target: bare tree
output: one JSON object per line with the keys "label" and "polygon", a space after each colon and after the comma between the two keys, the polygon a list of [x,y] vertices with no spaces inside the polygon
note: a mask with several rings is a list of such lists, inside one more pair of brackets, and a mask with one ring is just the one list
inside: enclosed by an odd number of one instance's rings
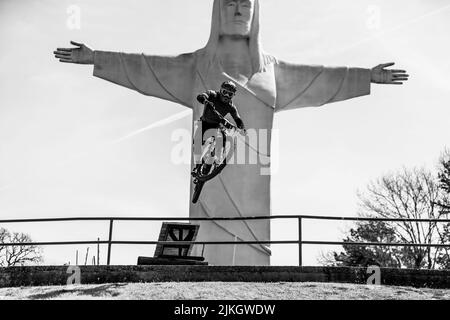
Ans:
{"label": "bare tree", "polygon": [[[368,185],[366,192],[357,194],[360,200],[360,216],[391,218],[436,219],[447,218],[448,213],[441,210],[437,203],[446,197],[432,173],[422,168],[409,170],[405,169],[396,173],[386,175]],[[435,243],[442,243],[443,239],[440,235],[440,230],[442,223],[430,222],[401,222],[390,222],[396,231],[397,236],[402,242],[415,244],[422,243],[428,244]],[[427,247],[403,247],[402,252],[402,261],[404,266],[412,268],[423,268],[434,269],[436,265],[436,257],[442,249]]]}
{"label": "bare tree", "polygon": [[[447,196],[440,200],[437,204],[443,212],[450,213],[450,200],[449,202],[450,194],[450,149],[446,148],[441,155],[438,166],[438,170],[439,186]],[[438,257],[438,261],[442,268],[449,269],[450,267],[450,251],[448,247],[444,247],[442,252],[439,253]],[[442,230],[438,229],[439,233],[443,243],[450,243],[450,223],[443,226]]]}
{"label": "bare tree", "polygon": [[[438,170],[439,185],[446,194],[450,195],[450,149],[446,148],[442,154],[439,161]],[[438,203],[443,210],[450,211],[450,203],[447,198],[446,198]]]}
{"label": "bare tree", "polygon": [[[19,245],[22,243],[28,243],[32,242],[31,237],[27,234],[15,232],[11,232],[4,228],[0,228],[0,267],[6,267],[29,264],[32,263],[38,263],[43,260],[42,255],[42,251],[40,247],[33,245]],[[10,246],[2,245],[8,243],[17,243],[17,245]]]}

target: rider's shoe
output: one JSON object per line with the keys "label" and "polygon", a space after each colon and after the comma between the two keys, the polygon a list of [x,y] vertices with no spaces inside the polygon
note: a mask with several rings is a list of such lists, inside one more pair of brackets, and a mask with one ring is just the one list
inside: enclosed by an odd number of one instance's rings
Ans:
{"label": "rider's shoe", "polygon": [[197,164],[192,171],[191,174],[193,177],[197,177],[199,173],[201,166],[200,164]]}

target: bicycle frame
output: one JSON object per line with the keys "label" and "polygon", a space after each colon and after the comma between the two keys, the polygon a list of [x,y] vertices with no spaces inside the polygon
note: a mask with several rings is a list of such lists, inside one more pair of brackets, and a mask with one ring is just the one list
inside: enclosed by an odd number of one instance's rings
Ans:
{"label": "bicycle frame", "polygon": [[[205,183],[220,174],[227,164],[229,160],[236,151],[237,137],[237,133],[241,133],[241,130],[227,120],[217,112],[213,106],[213,109],[227,125],[220,124],[218,129],[216,130],[216,134],[208,137],[202,146],[201,159],[201,165],[192,172],[194,186],[194,190],[192,202],[195,203],[198,201],[201,191]],[[217,137],[223,138],[223,143],[217,143],[221,140]],[[229,144],[226,143],[232,138]],[[230,146],[228,150],[226,145]],[[201,137],[201,138],[203,142],[203,137]]]}

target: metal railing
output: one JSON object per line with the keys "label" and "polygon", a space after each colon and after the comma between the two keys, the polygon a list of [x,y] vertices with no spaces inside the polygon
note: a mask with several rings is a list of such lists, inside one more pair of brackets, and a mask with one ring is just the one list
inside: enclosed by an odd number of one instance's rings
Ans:
{"label": "metal railing", "polygon": [[252,241],[177,241],[177,244],[184,245],[190,244],[197,245],[220,245],[267,244],[298,244],[299,266],[302,266],[303,245],[339,245],[372,246],[437,247],[450,247],[450,244],[412,243],[361,242],[327,241],[313,241],[303,240],[302,235],[302,224],[303,220],[367,221],[404,222],[450,223],[450,219],[424,219],[402,218],[376,218],[354,217],[321,216],[305,215],[273,215],[271,216],[231,217],[198,218],[182,217],[84,217],[62,218],[22,219],[18,219],[0,220],[0,226],[4,223],[21,223],[44,222],[90,221],[109,221],[109,227],[108,240],[82,241],[41,242],[1,243],[1,246],[23,246],[32,245],[41,246],[64,245],[89,244],[108,244],[107,257],[107,265],[110,265],[111,257],[111,249],[113,244],[142,245],[173,244],[173,241],[134,241],[112,240],[114,221],[221,221],[252,220],[297,219],[298,225],[298,240]]}

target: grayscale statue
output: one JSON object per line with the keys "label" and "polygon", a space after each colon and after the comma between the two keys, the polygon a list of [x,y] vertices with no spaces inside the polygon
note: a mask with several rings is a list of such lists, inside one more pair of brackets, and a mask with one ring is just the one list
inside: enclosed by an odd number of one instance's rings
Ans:
{"label": "grayscale statue", "polygon": [[[404,70],[387,69],[395,63],[381,64],[371,69],[352,67],[329,67],[318,65],[304,65],[282,61],[264,52],[260,43],[259,0],[214,0],[210,38],[205,47],[194,52],[173,56],[160,56],[144,54],[134,54],[93,50],[84,44],[71,41],[73,48],[58,48],[53,54],[62,62],[94,65],[93,75],[144,94],[168,100],[193,109],[193,122],[201,118],[205,106],[197,100],[199,94],[220,88],[224,82],[231,81],[237,86],[233,101],[239,111],[239,118],[245,125],[245,130],[268,131],[268,147],[262,150],[259,143],[248,142],[248,152],[257,153],[257,163],[232,164],[207,183],[197,203],[190,203],[189,217],[224,217],[267,216],[271,215],[270,174],[262,174],[270,162],[270,134],[275,113],[305,107],[315,107],[370,94],[371,83],[400,85],[409,78]],[[266,220],[201,222],[197,241],[270,241],[270,221]],[[271,253],[269,245],[206,245],[204,253],[206,260],[212,265],[269,265]],[[196,168],[192,155],[192,170]],[[202,246],[196,246],[198,256]],[[191,184],[191,197],[193,192],[193,184]]]}

